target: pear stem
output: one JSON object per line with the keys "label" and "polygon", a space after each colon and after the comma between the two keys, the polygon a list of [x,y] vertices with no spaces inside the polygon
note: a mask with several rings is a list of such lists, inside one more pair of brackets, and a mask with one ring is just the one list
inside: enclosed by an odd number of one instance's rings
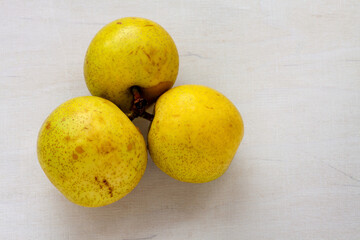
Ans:
{"label": "pear stem", "polygon": [[143,115],[141,117],[151,122],[152,120],[153,122],[154,116],[154,115],[149,113],[145,111]]}
{"label": "pear stem", "polygon": [[155,116],[145,111],[148,104],[148,103],[141,95],[141,93],[138,87],[136,86],[135,86],[131,88],[131,91],[133,95],[133,104],[131,108],[131,112],[128,114],[127,115],[128,117],[131,121],[138,117],[141,117],[150,121],[152,121],[154,117]]}

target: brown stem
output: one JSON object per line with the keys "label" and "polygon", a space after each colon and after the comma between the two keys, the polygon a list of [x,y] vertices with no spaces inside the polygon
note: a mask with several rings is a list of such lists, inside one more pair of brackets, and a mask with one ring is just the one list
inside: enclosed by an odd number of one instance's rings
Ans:
{"label": "brown stem", "polygon": [[132,105],[130,113],[128,114],[127,115],[131,121],[138,117],[141,117],[150,121],[152,121],[154,117],[155,116],[145,111],[148,104],[148,103],[141,95],[141,93],[138,87],[136,86],[135,86],[131,88],[131,91],[133,95],[133,105]]}
{"label": "brown stem", "polygon": [[144,113],[141,117],[147,120],[152,121],[153,121],[154,117],[154,115],[147,112],[144,112]]}

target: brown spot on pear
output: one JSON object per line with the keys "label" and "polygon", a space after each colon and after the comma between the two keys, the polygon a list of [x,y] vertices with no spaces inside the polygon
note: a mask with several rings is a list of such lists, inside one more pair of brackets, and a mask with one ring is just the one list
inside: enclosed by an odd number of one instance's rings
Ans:
{"label": "brown spot on pear", "polygon": [[113,151],[117,149],[116,148],[115,145],[114,147],[111,141],[105,141],[101,143],[100,147],[97,148],[99,154],[105,155],[108,154]]}
{"label": "brown spot on pear", "polygon": [[84,151],[82,147],[81,146],[77,146],[75,149],[75,150],[77,153],[82,154]]}
{"label": "brown spot on pear", "polygon": [[131,144],[130,142],[127,146],[127,151],[131,151],[133,148],[132,142]]}

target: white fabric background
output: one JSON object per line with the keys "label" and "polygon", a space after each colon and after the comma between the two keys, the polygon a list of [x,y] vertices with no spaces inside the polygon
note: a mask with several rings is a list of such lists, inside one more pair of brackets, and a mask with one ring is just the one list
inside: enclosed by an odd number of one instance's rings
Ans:
{"label": "white fabric background", "polygon": [[[324,0],[198,1],[98,1],[92,0],[32,1],[0,1],[0,239],[120,239],[124,240],[167,239],[339,239],[360,240],[360,5],[358,0]],[[172,179],[157,169],[150,159],[145,175],[136,189],[123,199],[111,205],[95,209],[83,208],[69,202],[51,185],[38,164],[36,153],[37,133],[44,120],[59,104],[73,97],[89,94],[84,81],[82,68],[85,52],[92,38],[101,27],[111,21],[126,16],[137,16],[151,19],[162,25],[175,40],[180,54],[180,69],[176,85],[201,84],[215,88],[232,100],[242,114],[245,124],[245,137],[227,173],[217,180],[210,183],[197,185],[182,183]],[[146,121],[135,120],[145,134],[148,125]]]}

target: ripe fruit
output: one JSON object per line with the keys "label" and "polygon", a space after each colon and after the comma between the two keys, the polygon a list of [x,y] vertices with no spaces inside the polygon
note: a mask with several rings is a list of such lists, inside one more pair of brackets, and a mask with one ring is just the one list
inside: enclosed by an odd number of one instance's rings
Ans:
{"label": "ripe fruit", "polygon": [[115,202],[133,190],[141,178],[146,168],[147,158],[146,146],[142,135],[122,111],[109,101],[98,97],[87,96],[72,99],[59,106],[46,120],[40,130],[37,148],[40,165],[49,179],[61,193],[74,203],[88,207],[99,207]]}
{"label": "ripe fruit", "polygon": [[176,179],[184,182],[201,183],[213,180],[221,176],[227,169],[231,162],[242,139],[244,130],[242,118],[234,105],[224,96],[218,92],[208,87],[192,85],[184,85],[172,89],[163,94],[157,101],[155,107],[155,116],[150,128],[148,136],[148,145],[151,157],[156,165],[167,174]]}
{"label": "ripe fruit", "polygon": [[125,113],[129,112],[132,105],[133,96],[130,89],[135,86],[139,87],[142,95],[148,102],[152,102],[165,91],[171,88],[175,81],[178,73],[179,61],[178,53],[174,42],[168,33],[158,24],[149,20],[141,18],[128,17],[116,20],[110,23],[100,30],[91,42],[86,54],[84,66],[84,74],[87,86],[92,95],[103,97],[111,101],[121,108]]}

